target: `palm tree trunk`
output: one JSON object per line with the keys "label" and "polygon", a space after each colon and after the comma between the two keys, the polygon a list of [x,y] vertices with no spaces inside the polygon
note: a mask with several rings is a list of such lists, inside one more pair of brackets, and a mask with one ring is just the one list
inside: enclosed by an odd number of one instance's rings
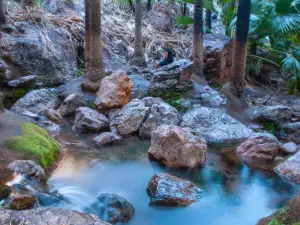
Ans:
{"label": "palm tree trunk", "polygon": [[247,44],[248,34],[250,19],[251,4],[251,0],[239,0],[238,7],[237,17],[236,32],[236,36],[234,48],[233,63],[232,74],[231,72],[230,80],[232,84],[238,98],[242,97],[244,86],[244,80],[246,67],[247,49]]}
{"label": "palm tree trunk", "polygon": [[89,0],[85,0],[84,2],[85,6],[85,50],[84,54],[85,60],[85,68],[86,74],[89,70],[89,66],[90,56],[91,54],[90,55],[91,46],[90,48],[91,40],[91,29],[90,12],[90,2]]}
{"label": "palm tree trunk", "polygon": [[100,82],[104,75],[104,67],[102,55],[101,29],[101,4],[100,0],[88,0],[89,10],[88,14],[89,16],[89,21],[88,26],[90,26],[89,33],[90,33],[89,58],[87,76],[88,80],[82,84],[82,88],[89,91],[96,92],[99,88]]}
{"label": "palm tree trunk", "polygon": [[252,55],[256,55],[257,53],[257,41],[255,40],[253,40],[250,45],[250,52]]}
{"label": "palm tree trunk", "polygon": [[0,26],[6,23],[5,13],[4,6],[4,2],[3,1],[5,0],[0,0]]}
{"label": "palm tree trunk", "polygon": [[201,0],[195,0],[194,5],[194,25],[193,44],[193,61],[195,72],[195,74],[204,80],[203,71],[203,12],[203,1]]}
{"label": "palm tree trunk", "polygon": [[143,48],[142,29],[142,11],[141,0],[136,0],[135,20],[135,43],[134,56],[132,61],[131,64],[142,67],[146,66],[146,63]]}
{"label": "palm tree trunk", "polygon": [[149,11],[151,8],[151,0],[148,0],[147,3],[147,10]]}
{"label": "palm tree trunk", "polygon": [[130,7],[133,13],[134,15],[135,13],[135,8],[132,2],[132,0],[128,0]]}
{"label": "palm tree trunk", "polygon": [[206,12],[206,33],[211,33],[212,26],[211,23],[211,10],[207,9]]}

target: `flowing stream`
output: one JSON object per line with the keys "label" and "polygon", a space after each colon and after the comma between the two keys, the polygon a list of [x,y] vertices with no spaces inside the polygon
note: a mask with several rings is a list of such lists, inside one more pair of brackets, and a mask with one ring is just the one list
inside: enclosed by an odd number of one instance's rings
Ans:
{"label": "flowing stream", "polygon": [[[61,201],[57,207],[73,209],[87,212],[91,212],[90,205],[95,202],[98,195],[102,193],[115,193],[125,198],[135,206],[135,213],[132,219],[125,224],[134,225],[175,225],[179,224],[200,225],[254,225],[260,218],[267,216],[281,207],[285,202],[296,194],[298,186],[285,181],[273,173],[253,170],[240,162],[232,149],[223,150],[210,148],[206,162],[203,167],[187,170],[181,170],[168,168],[155,161],[150,161],[147,156],[147,151],[150,145],[149,141],[141,140],[137,137],[130,137],[123,140],[121,144],[99,149],[85,137],[79,136],[69,130],[64,132],[60,138],[70,143],[65,149],[66,153],[49,180],[49,184],[70,201]],[[146,189],[149,179],[157,172],[166,172],[191,181],[203,190],[203,196],[200,201],[183,208],[177,208],[150,206]]]}

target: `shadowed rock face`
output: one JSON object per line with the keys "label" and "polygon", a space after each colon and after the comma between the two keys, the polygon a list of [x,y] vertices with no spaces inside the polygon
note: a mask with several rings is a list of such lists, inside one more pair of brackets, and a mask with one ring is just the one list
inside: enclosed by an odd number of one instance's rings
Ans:
{"label": "shadowed rock face", "polygon": [[41,207],[35,209],[18,211],[10,210],[0,210],[0,224],[17,224],[52,225],[56,225],[60,224],[69,225],[109,225],[109,223],[104,222],[99,219],[94,215],[79,212],[65,209],[53,208],[45,208]]}
{"label": "shadowed rock face", "polygon": [[10,195],[10,197],[6,200],[4,204],[4,208],[9,209],[18,210],[22,210],[29,209],[33,207],[36,201],[35,197],[29,194],[23,194],[15,193],[17,194]]}
{"label": "shadowed rock face", "polygon": [[284,177],[300,184],[300,152],[297,152],[296,154],[290,157],[285,161],[277,166],[274,170],[275,172]]}
{"label": "shadowed rock face", "polygon": [[200,200],[202,191],[192,183],[166,173],[159,173],[161,174],[156,174],[149,180],[147,191],[150,197],[150,202],[151,204],[167,206],[187,206],[192,203]]}
{"label": "shadowed rock face", "polygon": [[149,156],[158,160],[167,165],[167,166],[181,168],[195,167],[203,164],[206,158],[207,145],[205,140],[199,135],[193,133],[192,129],[188,128],[183,128],[176,126],[162,125],[152,132],[151,143],[150,149],[148,151]]}
{"label": "shadowed rock face", "polygon": [[97,198],[97,202],[95,203],[91,206],[91,210],[102,219],[110,223],[125,222],[130,220],[133,215],[135,211],[135,210],[132,204],[127,201],[126,199],[115,194],[100,194]]}

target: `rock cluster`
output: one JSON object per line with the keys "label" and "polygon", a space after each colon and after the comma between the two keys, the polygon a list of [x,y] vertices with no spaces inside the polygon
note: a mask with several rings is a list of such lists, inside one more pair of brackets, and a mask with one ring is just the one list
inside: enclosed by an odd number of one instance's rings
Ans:
{"label": "rock cluster", "polygon": [[8,165],[8,168],[13,172],[17,174],[23,175],[31,177],[35,177],[38,180],[43,180],[47,177],[45,177],[45,172],[43,168],[35,163],[34,161],[30,160],[15,160]]}

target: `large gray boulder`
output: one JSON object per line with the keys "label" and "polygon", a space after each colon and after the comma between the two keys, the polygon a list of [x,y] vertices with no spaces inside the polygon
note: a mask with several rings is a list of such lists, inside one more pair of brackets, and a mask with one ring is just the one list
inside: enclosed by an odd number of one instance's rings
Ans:
{"label": "large gray boulder", "polygon": [[238,147],[236,151],[239,157],[241,157],[243,161],[251,163],[268,164],[272,165],[275,161],[277,155],[278,155],[280,148],[280,144],[276,137],[272,135],[268,134],[259,134],[254,136],[253,136],[244,142]]}
{"label": "large gray boulder", "polygon": [[150,197],[150,203],[155,205],[170,206],[187,206],[194,202],[196,202],[200,200],[202,194],[202,190],[189,181],[184,180],[166,173],[160,173],[154,175],[150,180],[148,184],[147,191]]}
{"label": "large gray boulder", "polygon": [[78,109],[77,107],[74,125],[73,129],[77,130],[86,131],[99,131],[103,129],[108,128],[108,120],[103,114],[99,113],[96,111],[87,107],[79,107]]}
{"label": "large gray boulder", "polygon": [[252,130],[248,128],[244,125],[220,110],[206,107],[198,107],[189,111],[183,115],[181,125],[179,126],[185,127],[189,127],[196,130],[200,132],[201,136],[209,143],[214,144],[234,144],[239,143],[247,139],[253,134]]}
{"label": "large gray boulder", "polygon": [[39,208],[28,210],[14,211],[16,210],[0,210],[0,224],[19,224],[42,225],[99,225],[108,225],[110,224],[102,221],[94,215],[85,213],[81,213],[76,211],[66,209],[56,208],[49,208],[39,207]]}
{"label": "large gray boulder", "polygon": [[47,177],[45,177],[45,172],[43,168],[35,163],[34,161],[30,160],[15,160],[9,164],[8,167],[11,171],[17,174],[28,176],[31,176],[36,178],[39,180],[43,180]]}
{"label": "large gray boulder", "polygon": [[58,100],[52,92],[48,89],[38,89],[40,90],[35,90],[31,91],[22,98],[21,98],[12,106],[11,110],[14,112],[22,114],[27,111],[36,114],[42,114],[45,110],[50,108],[54,108],[57,106]]}
{"label": "large gray boulder", "polygon": [[290,157],[285,161],[278,165],[274,170],[277,173],[282,176],[300,184],[300,151],[297,152],[297,153]]}
{"label": "large gray boulder", "polygon": [[111,110],[108,115],[109,115],[109,119],[110,127],[112,130],[116,129],[119,134],[124,135],[130,134],[138,131],[146,115],[146,113],[148,109],[142,101],[137,99],[134,99],[123,107],[122,109],[115,110]]}
{"label": "large gray boulder", "polygon": [[18,67],[18,68],[22,74],[33,74],[37,75],[39,80],[43,82],[44,85],[55,85],[63,83],[75,77],[77,68],[76,51],[73,47],[77,45],[70,36],[66,34],[66,30],[62,28],[55,28],[54,26],[50,26],[43,30],[41,26],[32,22],[15,22],[13,32],[3,33],[2,38],[3,42],[2,46],[3,50],[10,58],[13,64]]}
{"label": "large gray boulder", "polygon": [[160,161],[168,166],[172,167],[183,168],[190,168],[198,166],[203,164],[206,158],[207,146],[206,141],[198,134],[193,133],[192,129],[188,128],[183,128],[176,126],[162,125],[152,132],[151,145],[148,151],[149,156],[155,159]]}
{"label": "large gray boulder", "polygon": [[149,107],[145,121],[142,124],[140,128],[139,133],[140,137],[147,138],[151,138],[151,134],[158,126],[163,125],[177,125],[179,124],[181,120],[181,116],[179,112],[173,107],[166,103],[161,99],[159,98],[147,97],[142,99],[142,100],[145,104],[146,107]]}
{"label": "large gray boulder", "polygon": [[278,123],[284,121],[290,121],[292,117],[292,112],[291,108],[286,106],[281,105],[278,105],[274,106],[265,106],[261,108],[257,108],[254,112],[252,119],[259,122],[273,122]]}

